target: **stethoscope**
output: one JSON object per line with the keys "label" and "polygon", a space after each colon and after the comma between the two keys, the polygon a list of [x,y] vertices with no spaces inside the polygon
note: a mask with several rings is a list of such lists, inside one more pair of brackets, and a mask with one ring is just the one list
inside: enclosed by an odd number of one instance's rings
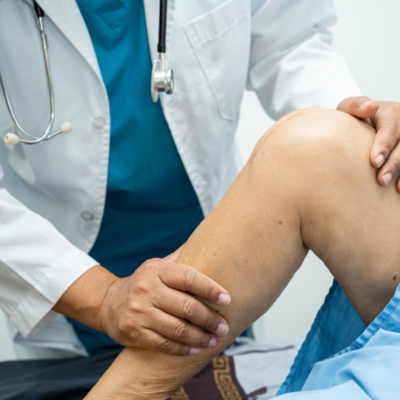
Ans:
{"label": "stethoscope", "polygon": [[168,70],[165,69],[166,40],[167,24],[167,0],[160,0],[159,36],[159,40],[157,48],[159,59],[154,60],[151,81],[151,93],[153,102],[157,102],[159,94],[159,92],[164,92],[167,94],[172,94],[174,89],[174,74],[172,69]]}
{"label": "stethoscope", "polygon": [[[13,122],[20,132],[32,140],[21,139],[19,136],[13,133],[7,133],[4,139],[5,143],[9,145],[14,145],[18,143],[31,144],[35,144],[52,139],[62,133],[67,133],[71,132],[73,128],[70,122],[63,122],[58,130],[51,132],[55,118],[55,104],[51,72],[48,54],[48,44],[43,20],[45,15],[43,9],[33,0],[33,4],[36,16],[38,29],[40,33],[47,77],[48,87],[50,101],[50,118],[47,127],[42,135],[37,137],[26,131],[19,122],[11,102],[9,93],[7,89],[3,73],[0,66],[0,84],[2,88],[7,107]],[[173,71],[165,68],[166,39],[167,23],[167,0],[160,0],[160,17],[159,28],[158,59],[154,61],[151,80],[151,94],[153,102],[158,102],[159,92],[164,92],[172,95],[174,86],[174,76]]]}

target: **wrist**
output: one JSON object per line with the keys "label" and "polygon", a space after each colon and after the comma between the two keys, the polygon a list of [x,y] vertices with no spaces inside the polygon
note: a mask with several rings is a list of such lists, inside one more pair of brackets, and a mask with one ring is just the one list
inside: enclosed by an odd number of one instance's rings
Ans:
{"label": "wrist", "polygon": [[112,282],[118,279],[117,277],[102,266],[99,265],[92,268],[85,273],[72,284],[63,295],[54,307],[53,310],[78,321],[96,330],[102,330],[102,325],[100,319],[100,312],[102,307],[102,303],[105,295]]}
{"label": "wrist", "polygon": [[104,289],[98,313],[99,319],[99,330],[105,333],[109,332],[108,331],[107,327],[110,320],[112,316],[112,300],[116,291],[118,291],[119,284],[123,279],[115,277],[115,279],[111,280],[108,284],[106,288]]}
{"label": "wrist", "polygon": [[[136,400],[163,400],[171,397],[177,390],[181,384],[181,379],[176,379],[167,371],[152,367],[152,358],[161,356],[159,353],[149,353],[142,349],[126,347],[119,355],[111,366],[100,379],[85,399],[111,399],[128,400],[133,398]],[[144,365],[141,361],[145,357],[147,361]],[[124,371],[123,375],[120,371]],[[179,376],[183,374],[179,373]]]}

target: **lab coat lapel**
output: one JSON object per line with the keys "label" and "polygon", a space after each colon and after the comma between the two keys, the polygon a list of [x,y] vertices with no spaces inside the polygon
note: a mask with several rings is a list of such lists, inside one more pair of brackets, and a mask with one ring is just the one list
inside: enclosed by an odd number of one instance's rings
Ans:
{"label": "lab coat lapel", "polygon": [[[75,47],[79,51],[82,56],[92,68],[100,80],[102,81],[100,70],[88,30],[75,0],[37,0],[37,3],[41,6],[45,13],[62,32]],[[51,38],[49,38],[49,46],[51,46]]]}
{"label": "lab coat lapel", "polygon": [[[38,4],[42,7],[47,16],[51,19],[77,49],[92,68],[101,81],[102,80],[100,70],[92,43],[86,26],[76,2],[72,0],[37,0]],[[152,60],[158,58],[157,48],[159,25],[159,2],[154,0],[144,0],[148,38]],[[166,60],[168,62],[172,39],[172,31],[174,22],[175,0],[168,0],[168,7],[167,36],[166,40],[167,46]]]}
{"label": "lab coat lapel", "polygon": [[[146,20],[147,30],[150,49],[152,60],[154,60],[158,58],[157,46],[158,42],[159,24],[159,1],[153,0],[144,0]],[[166,59],[168,63],[171,48],[172,36],[175,12],[175,0],[168,0],[167,35],[166,40],[167,50]]]}

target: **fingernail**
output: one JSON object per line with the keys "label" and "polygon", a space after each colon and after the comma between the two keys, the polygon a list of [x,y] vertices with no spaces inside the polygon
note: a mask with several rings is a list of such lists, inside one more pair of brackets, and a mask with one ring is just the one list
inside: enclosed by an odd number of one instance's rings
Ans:
{"label": "fingernail", "polygon": [[388,184],[392,181],[393,177],[392,173],[388,173],[384,175],[383,178],[385,185],[390,185]]}
{"label": "fingernail", "polygon": [[368,106],[374,102],[374,100],[371,100],[364,102],[362,105],[363,108],[368,108]]}
{"label": "fingernail", "polygon": [[377,157],[376,157],[375,161],[377,165],[378,168],[380,168],[383,164],[385,160],[384,156],[385,155],[381,154]]}
{"label": "fingernail", "polygon": [[227,294],[223,293],[219,295],[218,302],[223,305],[228,305],[231,301],[231,297]]}
{"label": "fingernail", "polygon": [[210,339],[208,347],[211,348],[215,348],[218,344],[218,339],[215,337],[211,337],[211,339]]}
{"label": "fingernail", "polygon": [[217,329],[217,332],[216,333],[220,335],[226,335],[224,334],[228,333],[229,329],[228,325],[224,323],[220,323]]}
{"label": "fingernail", "polygon": [[200,353],[200,349],[192,347],[190,350],[189,355],[190,356],[196,355],[196,354]]}

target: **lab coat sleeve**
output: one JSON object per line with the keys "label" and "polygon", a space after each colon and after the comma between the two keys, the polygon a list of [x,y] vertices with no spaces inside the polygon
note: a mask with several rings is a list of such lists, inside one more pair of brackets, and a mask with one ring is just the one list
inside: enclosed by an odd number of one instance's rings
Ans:
{"label": "lab coat sleeve", "polygon": [[249,75],[248,80],[248,89],[256,91],[261,103],[268,114],[274,119],[278,119],[289,112],[300,108],[319,107],[336,108],[340,101],[348,97],[362,95],[350,72],[343,57],[331,46],[332,40],[332,33],[327,29],[336,22],[336,14],[331,0],[253,0],[252,7],[252,42]]}
{"label": "lab coat sleeve", "polygon": [[0,306],[24,337],[34,334],[44,327],[56,314],[52,309],[55,304],[71,284],[85,272],[92,267],[98,264],[95,260],[73,245],[47,220],[30,210],[18,201],[4,188],[0,188]]}

